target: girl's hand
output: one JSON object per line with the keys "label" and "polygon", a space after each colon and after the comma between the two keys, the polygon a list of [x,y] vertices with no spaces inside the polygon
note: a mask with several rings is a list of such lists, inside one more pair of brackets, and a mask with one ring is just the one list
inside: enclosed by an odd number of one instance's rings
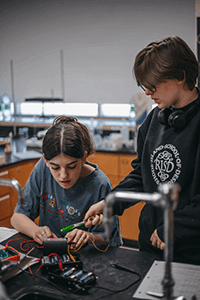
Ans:
{"label": "girl's hand", "polygon": [[34,240],[41,245],[43,244],[44,240],[45,239],[50,237],[57,238],[57,236],[52,232],[51,231],[49,227],[48,226],[44,226],[42,227],[38,227],[37,230],[35,230],[33,237]]}
{"label": "girl's hand", "polygon": [[150,240],[152,243],[152,245],[162,250],[164,250],[165,244],[159,237],[157,233],[157,229],[156,229],[151,236]]}
{"label": "girl's hand", "polygon": [[105,201],[103,200],[91,206],[88,211],[87,211],[85,215],[84,220],[86,220],[85,224],[83,225],[87,228],[92,225],[103,225],[103,214],[102,214],[105,203]]}
{"label": "girl's hand", "polygon": [[89,240],[89,239],[93,240],[93,234],[90,232],[84,231],[79,229],[75,229],[69,232],[65,235],[65,239],[66,237],[69,244],[69,242],[73,242],[76,244],[73,244],[69,247],[74,250],[78,248],[83,244],[84,246]]}

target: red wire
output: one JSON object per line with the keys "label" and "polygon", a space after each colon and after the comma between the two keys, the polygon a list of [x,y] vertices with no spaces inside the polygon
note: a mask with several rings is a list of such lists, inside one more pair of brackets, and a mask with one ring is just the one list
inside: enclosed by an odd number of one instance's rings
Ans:
{"label": "red wire", "polygon": [[[36,241],[34,240],[28,240],[28,241],[24,239],[20,238],[16,238],[18,239],[12,239],[7,242],[5,248],[9,247],[8,246],[8,243],[12,241],[19,241],[19,240],[23,241],[20,245],[20,249],[23,251],[27,251],[29,250],[31,245],[29,244]],[[28,244],[28,248],[24,249],[23,246],[24,244]],[[43,248],[43,247],[42,245],[38,245],[37,248]]]}
{"label": "red wire", "polygon": [[[33,278],[39,270],[43,265],[42,263],[41,265],[36,271],[33,275],[33,273],[29,264],[30,263],[27,263],[29,270],[29,271]],[[40,258],[37,259],[33,262],[37,262],[38,260],[38,262],[42,259]]]}
{"label": "red wire", "polygon": [[[8,242],[9,243],[13,241],[18,241],[19,240],[23,241],[20,245],[20,249],[23,251],[26,251],[30,249],[30,244],[28,243],[33,241],[32,240],[28,241],[25,241],[27,240],[20,238],[16,238],[18,239],[12,239],[10,240],[6,243],[5,248],[9,247],[8,246]],[[28,244],[28,248],[25,250],[22,248],[22,244],[23,244],[26,243]]]}
{"label": "red wire", "polygon": [[[58,257],[59,261],[59,266],[60,270],[63,270],[63,268],[61,260],[59,255],[55,253],[50,253],[52,254],[49,254],[45,260],[39,267],[35,272],[34,274],[33,274],[29,264],[28,265],[29,270],[31,275],[33,276],[31,277],[34,277],[42,267],[44,264],[47,258],[54,255]],[[39,260],[35,260],[35,261],[39,261],[42,259],[37,259]]]}
{"label": "red wire", "polygon": [[47,256],[48,257],[49,257],[53,255],[57,256],[59,260],[59,266],[60,270],[63,270],[63,266],[59,255],[55,253],[52,253]]}

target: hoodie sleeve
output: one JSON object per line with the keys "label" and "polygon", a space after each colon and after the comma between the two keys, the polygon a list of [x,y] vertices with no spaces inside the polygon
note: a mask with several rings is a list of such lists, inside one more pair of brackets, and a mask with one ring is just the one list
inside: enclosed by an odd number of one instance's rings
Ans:
{"label": "hoodie sleeve", "polygon": [[[133,169],[111,192],[120,191],[142,192],[144,192],[144,188],[143,184],[142,173],[141,162],[143,153],[143,149],[145,137],[147,132],[153,115],[153,111],[149,113],[149,114],[142,125],[141,126],[138,131],[137,142],[137,158],[132,161],[131,165]],[[124,210],[137,203],[123,202],[117,201],[113,206],[113,214],[122,215],[124,211]]]}

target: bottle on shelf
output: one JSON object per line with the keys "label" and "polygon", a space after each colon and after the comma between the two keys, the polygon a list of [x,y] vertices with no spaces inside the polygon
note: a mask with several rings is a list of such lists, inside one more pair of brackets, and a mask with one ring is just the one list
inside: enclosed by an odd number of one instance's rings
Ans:
{"label": "bottle on shelf", "polygon": [[12,152],[12,144],[11,137],[6,137],[5,140],[5,150],[4,148],[5,154],[11,154]]}
{"label": "bottle on shelf", "polygon": [[122,136],[121,139],[122,148],[128,148],[129,134],[129,129],[126,124],[125,119],[123,123],[123,124],[120,130],[121,136]]}
{"label": "bottle on shelf", "polygon": [[1,96],[0,98],[0,121],[3,121],[4,117],[4,111],[3,113],[4,107],[3,101]]}
{"label": "bottle on shelf", "polygon": [[[137,146],[136,148],[137,144],[137,133],[136,118],[135,119],[136,115],[135,113],[133,101],[131,99],[130,104],[130,108],[129,117],[130,127],[132,127],[132,131],[131,135],[133,136],[134,142],[134,148],[136,151]],[[133,133],[133,129],[134,127],[134,131]]]}
{"label": "bottle on shelf", "polygon": [[10,98],[7,94],[4,94],[1,98],[0,104],[1,108],[2,116],[5,121],[10,121],[11,119],[11,102],[12,102]]}
{"label": "bottle on shelf", "polygon": [[132,127],[135,122],[135,117],[134,104],[132,103],[130,103],[130,108],[129,119],[130,121]]}

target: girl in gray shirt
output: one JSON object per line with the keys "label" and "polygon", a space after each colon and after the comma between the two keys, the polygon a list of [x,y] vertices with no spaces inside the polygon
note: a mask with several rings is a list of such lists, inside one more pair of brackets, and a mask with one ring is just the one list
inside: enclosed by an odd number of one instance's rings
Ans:
{"label": "girl in gray shirt", "polygon": [[[86,161],[87,157],[94,152],[92,138],[86,126],[78,122],[76,118],[61,116],[56,118],[44,137],[43,144],[43,156],[34,168],[29,179],[24,188],[25,204],[20,206],[18,204],[11,219],[12,226],[19,231],[31,237],[40,244],[43,244],[44,239],[50,237],[66,237],[69,241],[73,240],[75,249],[91,240],[98,244],[106,244],[104,227],[98,225],[87,228],[83,225],[67,233],[61,233],[61,229],[68,226],[84,220],[84,215],[90,206],[98,202],[110,192],[111,188],[111,183],[107,177],[97,166]],[[116,246],[122,245],[118,217],[114,216],[114,221],[112,225],[112,233],[109,245]],[[39,215],[39,227],[34,221]]]}

